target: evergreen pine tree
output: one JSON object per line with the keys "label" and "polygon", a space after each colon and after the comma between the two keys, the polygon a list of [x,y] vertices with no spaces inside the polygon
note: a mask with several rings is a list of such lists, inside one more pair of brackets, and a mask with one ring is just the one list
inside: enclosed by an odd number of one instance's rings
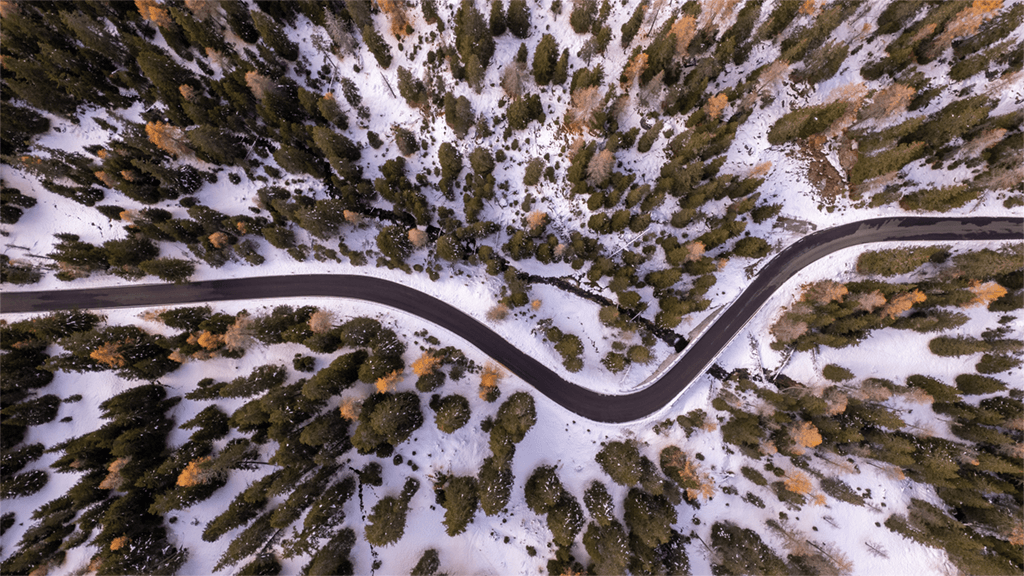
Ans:
{"label": "evergreen pine tree", "polygon": [[530,35],[531,19],[531,14],[528,6],[525,0],[509,0],[506,16],[506,21],[508,29],[514,36],[521,39],[525,39]]}
{"label": "evergreen pine tree", "polygon": [[468,524],[472,521],[478,504],[476,479],[472,477],[450,477],[444,486],[444,500],[442,504],[446,511],[443,523],[449,536],[455,536],[465,531]]}
{"label": "evergreen pine tree", "polygon": [[389,46],[385,40],[371,24],[363,27],[362,32],[364,41],[380,66],[385,69],[389,68],[392,61],[392,55]]}
{"label": "evergreen pine tree", "polygon": [[297,60],[299,54],[298,45],[290,41],[278,22],[270,15],[258,10],[251,10],[250,15],[253,24],[263,41],[273,52],[286,60],[293,62]]}

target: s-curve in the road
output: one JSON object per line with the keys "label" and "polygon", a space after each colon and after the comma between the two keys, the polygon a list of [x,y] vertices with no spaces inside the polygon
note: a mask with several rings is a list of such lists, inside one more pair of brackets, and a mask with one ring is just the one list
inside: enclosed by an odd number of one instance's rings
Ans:
{"label": "s-curve in the road", "polygon": [[1024,218],[994,217],[963,218],[895,217],[860,221],[813,233],[787,247],[770,260],[736,301],[685,351],[675,366],[646,388],[628,395],[603,395],[566,381],[547,367],[513,346],[481,323],[448,304],[414,289],[381,279],[351,275],[304,275],[260,277],[177,284],[150,284],[118,287],[30,292],[3,292],[0,296],[0,313],[37,312],[70,309],[137,307],[222,301],[296,297],[327,297],[352,298],[387,305],[415,315],[461,336],[563,407],[588,419],[605,422],[630,422],[655,413],[678,397],[711,363],[779,287],[805,266],[838,250],[859,244],[892,241],[969,241],[1024,240]]}

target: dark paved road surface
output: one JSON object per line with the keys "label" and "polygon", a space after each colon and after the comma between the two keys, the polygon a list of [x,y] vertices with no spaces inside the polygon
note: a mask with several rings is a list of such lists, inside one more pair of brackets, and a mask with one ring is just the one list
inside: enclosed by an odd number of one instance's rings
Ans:
{"label": "dark paved road surface", "polygon": [[597,393],[565,381],[544,365],[523,353],[485,326],[449,304],[402,285],[370,277],[347,275],[307,275],[277,276],[198,282],[178,285],[166,284],[36,292],[7,292],[0,294],[0,313],[37,312],[75,308],[148,307],[162,305],[289,297],[343,297],[375,302],[406,311],[460,335],[566,409],[593,420],[605,422],[626,422],[643,418],[671,402],[707,368],[777,288],[805,266],[837,250],[864,243],[895,241],[1024,240],[1024,218],[944,218],[904,217],[867,220],[813,233],[785,248],[761,269],[754,281],[699,339],[692,343],[675,366],[647,388],[628,395],[609,396]]}

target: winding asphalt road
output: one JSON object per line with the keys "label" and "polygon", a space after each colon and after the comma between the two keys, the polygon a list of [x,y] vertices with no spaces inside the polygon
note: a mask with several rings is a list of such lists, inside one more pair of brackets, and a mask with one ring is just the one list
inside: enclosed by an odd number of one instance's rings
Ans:
{"label": "winding asphalt road", "polygon": [[0,313],[37,312],[77,308],[117,308],[287,297],[331,297],[352,298],[386,305],[408,312],[458,334],[566,409],[595,421],[618,423],[638,420],[655,412],[678,397],[714,360],[782,284],[807,265],[837,250],[860,244],[887,241],[933,241],[1024,240],[1024,218],[948,218],[904,217],[871,219],[813,233],[785,248],[763,267],[751,284],[687,350],[675,365],[647,388],[628,395],[603,395],[568,382],[540,362],[528,356],[476,320],[451,305],[403,285],[371,277],[347,275],[308,275],[276,276],[209,281],[184,284],[153,284],[89,289],[0,293]]}

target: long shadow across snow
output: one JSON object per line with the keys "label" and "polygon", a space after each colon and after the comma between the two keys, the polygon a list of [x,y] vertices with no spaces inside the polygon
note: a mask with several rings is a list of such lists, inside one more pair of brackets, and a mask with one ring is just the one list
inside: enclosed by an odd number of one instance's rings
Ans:
{"label": "long shadow across snow", "polygon": [[375,278],[352,275],[303,275],[256,277],[177,284],[153,284],[87,289],[1,293],[0,313],[37,312],[77,308],[117,308],[287,297],[334,297],[364,300],[403,310],[458,334],[560,405],[581,416],[600,422],[620,423],[641,419],[669,404],[708,367],[766,301],[785,282],[805,266],[837,250],[860,244],[888,241],[1024,240],[1024,218],[957,218],[899,217],[873,219],[844,225],[810,234],[781,251],[762,268],[751,284],[702,336],[689,346],[675,365],[647,388],[628,395],[603,395],[566,381],[542,363],[525,354],[479,322],[450,304],[400,284]]}

